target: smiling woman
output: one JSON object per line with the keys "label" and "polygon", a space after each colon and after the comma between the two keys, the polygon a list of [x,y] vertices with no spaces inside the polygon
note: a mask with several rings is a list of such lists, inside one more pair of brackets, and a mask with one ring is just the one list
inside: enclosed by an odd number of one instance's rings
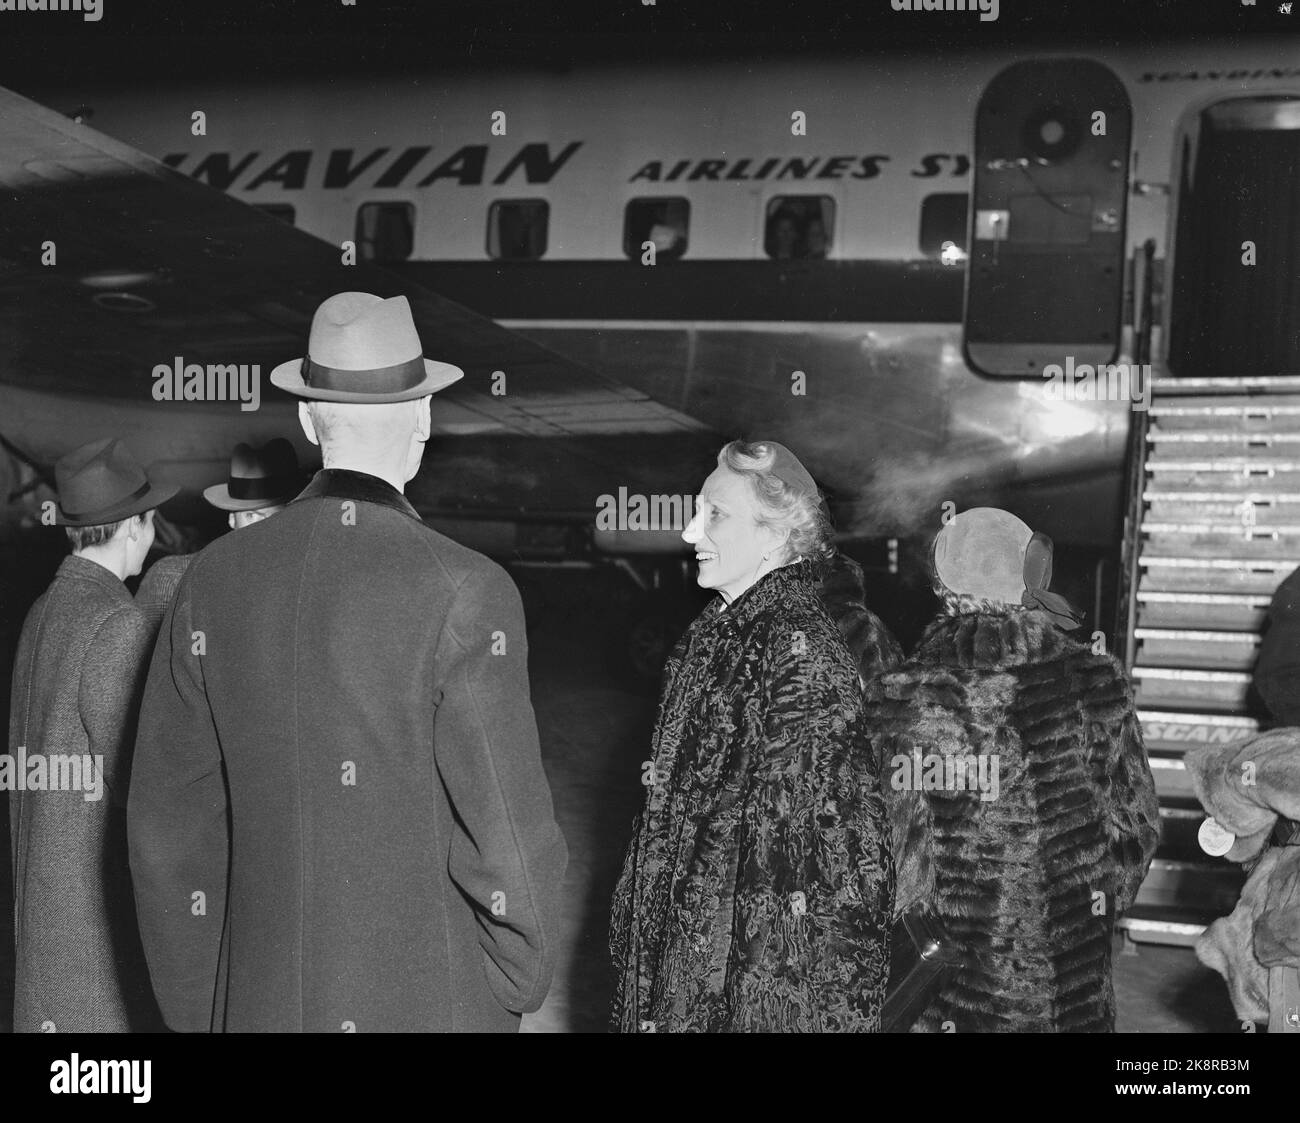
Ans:
{"label": "smiling woman", "polygon": [[805,557],[820,561],[830,554],[831,527],[816,484],[794,455],[779,443],[732,441],[719,452],[718,467],[705,482],[696,505],[696,512],[682,537],[696,548],[700,586],[717,590],[729,604],[764,575],[781,566]]}
{"label": "smiling woman", "polygon": [[683,538],[696,546],[700,584],[721,594],[690,626],[667,662],[651,759],[642,765],[648,795],[615,892],[610,932],[616,981],[612,1026],[627,1033],[681,1030],[877,1031],[888,965],[894,872],[876,759],[868,743],[858,665],[822,601],[814,561],[827,550],[828,525],[815,482],[789,450],[775,442],[724,447]]}

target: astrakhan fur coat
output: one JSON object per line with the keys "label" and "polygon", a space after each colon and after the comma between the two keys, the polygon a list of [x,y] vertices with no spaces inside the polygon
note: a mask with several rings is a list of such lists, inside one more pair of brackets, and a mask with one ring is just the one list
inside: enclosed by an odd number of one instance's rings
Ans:
{"label": "astrakhan fur coat", "polygon": [[[917,895],[965,958],[914,1027],[918,1031],[994,1032],[1113,1031],[1111,939],[1115,916],[1132,902],[1158,842],[1158,807],[1128,680],[1117,662],[1064,634],[1042,611],[1010,610],[941,617],[929,627],[909,661],[867,686],[867,712],[894,824],[900,895]],[[984,771],[962,763],[962,757],[975,758]]]}
{"label": "astrakhan fur coat", "polygon": [[651,757],[642,768],[647,794],[616,890],[611,920],[611,952],[616,975],[613,1028],[623,1031],[876,1031],[887,977],[894,873],[884,804],[866,730],[857,665],[819,597],[811,563],[803,560],[766,575],[728,607],[717,599],[695,620],[668,660]]}

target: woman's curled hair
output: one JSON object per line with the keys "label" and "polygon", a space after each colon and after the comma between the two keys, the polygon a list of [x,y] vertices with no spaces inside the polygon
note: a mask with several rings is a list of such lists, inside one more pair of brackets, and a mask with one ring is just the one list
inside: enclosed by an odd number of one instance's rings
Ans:
{"label": "woman's curled hair", "polygon": [[793,488],[771,472],[777,452],[765,443],[735,440],[727,444],[718,455],[718,464],[748,479],[759,507],[758,524],[775,530],[789,530],[786,562],[801,556],[821,565],[834,553],[829,517],[820,493],[809,495]]}

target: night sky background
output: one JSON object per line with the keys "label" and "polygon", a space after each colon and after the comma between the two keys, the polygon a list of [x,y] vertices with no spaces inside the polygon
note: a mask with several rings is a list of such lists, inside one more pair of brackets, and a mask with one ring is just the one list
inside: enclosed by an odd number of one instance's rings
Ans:
{"label": "night sky background", "polygon": [[60,79],[134,85],[176,82],[220,72],[234,81],[294,74],[399,72],[476,63],[507,70],[512,63],[564,67],[587,61],[782,56],[813,50],[870,54],[911,50],[929,54],[975,47],[1074,48],[1177,40],[1224,41],[1247,34],[1300,35],[1300,2],[1289,16],[1280,12],[1278,0],[1246,5],[1234,0],[1000,0],[998,20],[982,23],[977,12],[895,12],[886,0],[658,0],[652,8],[637,0],[467,0],[459,6],[440,0],[359,0],[350,8],[338,0],[103,0],[103,20],[87,24],[77,13],[0,13],[0,86],[48,85]]}

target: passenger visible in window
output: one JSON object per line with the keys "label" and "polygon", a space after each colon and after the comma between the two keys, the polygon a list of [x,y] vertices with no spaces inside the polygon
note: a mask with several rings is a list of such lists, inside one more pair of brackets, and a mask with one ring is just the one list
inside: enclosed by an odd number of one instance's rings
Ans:
{"label": "passenger visible in window", "polygon": [[804,246],[797,218],[793,213],[786,211],[778,211],[769,222],[767,252],[772,259],[785,260],[804,256]]}
{"label": "passenger visible in window", "polygon": [[825,259],[829,250],[829,238],[824,224],[820,218],[814,217],[809,220],[805,236],[805,257],[815,259]]}
{"label": "passenger visible in window", "polygon": [[633,260],[641,258],[647,241],[653,246],[658,260],[671,260],[681,258],[688,250],[690,211],[689,203],[682,198],[634,199],[627,206],[624,231],[624,253]]}

